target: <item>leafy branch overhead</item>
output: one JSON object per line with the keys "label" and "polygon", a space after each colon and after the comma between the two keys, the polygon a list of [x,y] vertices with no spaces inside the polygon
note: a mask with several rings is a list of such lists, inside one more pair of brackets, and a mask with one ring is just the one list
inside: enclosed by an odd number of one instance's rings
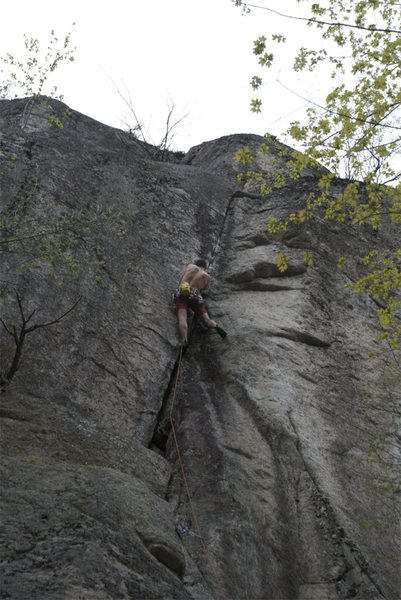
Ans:
{"label": "leafy branch overhead", "polygon": [[[301,17],[281,13],[267,7],[240,2],[236,0],[236,4],[248,8],[261,9],[281,15],[285,19],[304,21],[321,31],[318,49],[301,47],[292,59],[294,70],[299,72],[314,71],[326,77],[330,75],[332,86],[324,102],[316,102],[314,98],[305,98],[309,105],[305,122],[293,121],[288,130],[289,138],[301,149],[336,173],[358,179],[362,178],[382,183],[398,180],[400,176],[393,159],[400,149],[401,137],[401,93],[399,83],[401,72],[400,56],[401,48],[401,4],[393,0],[365,0],[357,2],[341,2],[337,0],[330,0],[320,3],[303,0],[293,5],[303,5],[310,16]],[[262,35],[255,41],[253,51],[261,67],[271,68],[277,61],[281,64],[290,60],[285,53],[286,37],[274,31],[269,37]],[[253,76],[251,83],[253,89],[260,89],[264,82],[261,74]],[[262,111],[262,98],[254,98],[251,102],[252,111]]]}
{"label": "leafy branch overhead", "polygon": [[[281,235],[291,226],[306,223],[318,214],[327,220],[368,227],[376,231],[384,227],[400,228],[401,222],[401,89],[399,83],[401,79],[401,3],[395,0],[360,0],[356,2],[337,0],[325,0],[319,3],[308,0],[293,1],[293,14],[285,14],[268,7],[232,0],[246,13],[252,10],[269,11],[287,19],[305,22],[319,33],[316,47],[300,47],[290,60],[284,51],[286,39],[280,32],[274,31],[259,37],[254,43],[253,51],[261,68],[270,68],[278,62],[281,66],[291,60],[293,71],[303,73],[314,72],[329,83],[330,88],[324,100],[308,98],[294,92],[308,103],[304,119],[290,123],[284,139],[298,150],[283,146],[267,134],[266,142],[260,146],[258,154],[275,162],[274,174],[265,175],[258,170],[256,156],[246,147],[239,150],[235,157],[241,169],[239,180],[259,187],[260,193],[265,196],[284,185],[288,180],[297,180],[311,167],[318,180],[317,189],[310,193],[305,205],[285,218],[271,217],[267,228],[271,234]],[[383,332],[382,336],[393,348],[399,345],[401,337],[400,315],[401,305],[401,247],[397,246],[401,237],[400,231],[391,249],[371,248],[373,254],[358,258],[365,269],[353,286],[354,291],[368,293],[379,304],[378,319]],[[252,90],[263,90],[263,77],[258,73],[251,81]],[[262,112],[262,98],[254,98],[251,102],[251,111]],[[336,185],[340,176],[349,182],[340,187]],[[281,269],[285,269],[285,261],[280,254],[278,261]],[[338,257],[342,267],[346,269],[346,257]],[[305,15],[296,16],[300,6]],[[277,82],[283,87],[288,88],[283,82]]]}

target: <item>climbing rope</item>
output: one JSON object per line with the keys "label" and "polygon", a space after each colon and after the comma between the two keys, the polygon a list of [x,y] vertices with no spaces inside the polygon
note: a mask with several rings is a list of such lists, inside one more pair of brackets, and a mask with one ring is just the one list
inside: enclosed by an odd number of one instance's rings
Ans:
{"label": "climbing rope", "polygon": [[180,376],[181,364],[183,352],[183,348],[181,345],[180,349],[173,391],[169,417],[176,450],[180,466],[182,477],[196,532],[199,539],[208,564],[212,572],[217,585],[220,597],[224,600],[228,600],[228,598],[209,553],[207,545],[202,535],[198,517],[192,498],[190,490],[178,441],[173,415],[176,397],[178,382]]}

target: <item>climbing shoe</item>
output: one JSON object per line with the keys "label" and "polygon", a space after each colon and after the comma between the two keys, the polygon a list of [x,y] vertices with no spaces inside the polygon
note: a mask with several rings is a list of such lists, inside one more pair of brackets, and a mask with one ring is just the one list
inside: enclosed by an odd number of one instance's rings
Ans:
{"label": "climbing shoe", "polygon": [[220,336],[223,340],[224,339],[227,337],[227,334],[225,330],[218,326],[215,327],[216,331]]}

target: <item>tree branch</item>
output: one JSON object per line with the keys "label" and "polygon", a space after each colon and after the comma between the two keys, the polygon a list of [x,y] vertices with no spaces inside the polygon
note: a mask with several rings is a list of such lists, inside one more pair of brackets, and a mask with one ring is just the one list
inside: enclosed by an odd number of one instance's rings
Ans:
{"label": "tree branch", "polygon": [[53,320],[43,323],[39,323],[27,328],[27,324],[32,318],[36,311],[36,309],[33,310],[27,318],[25,315],[23,307],[23,302],[18,292],[16,292],[16,296],[21,318],[21,325],[19,334],[15,325],[13,325],[12,330],[7,326],[3,319],[0,319],[1,323],[7,332],[13,337],[15,344],[15,351],[11,365],[4,375],[0,373],[0,383],[2,388],[8,386],[18,369],[21,357],[26,335],[40,328],[48,327],[60,322],[64,318],[74,310],[82,298],[80,296],[69,309]]}
{"label": "tree branch", "polygon": [[29,333],[37,329],[50,326],[55,324],[58,323],[70,313],[73,311],[80,301],[82,297],[79,297],[75,303],[65,312],[60,316],[53,320],[45,323],[40,323],[32,326],[26,329],[26,333]]}
{"label": "tree branch", "polygon": [[[365,119],[354,117],[348,114],[333,110],[323,106],[311,100],[304,97],[285,85],[278,78],[276,82],[285,89],[291,93],[295,95],[301,99],[319,108],[328,113],[337,115],[354,121],[359,122],[377,127],[381,127],[388,128],[396,130],[401,130],[401,127],[390,125],[384,124],[380,122],[369,121]],[[401,103],[397,103],[399,107]],[[395,109],[389,112],[393,112]]]}
{"label": "tree branch", "polygon": [[363,30],[371,32],[375,32],[392,33],[401,34],[401,30],[393,29],[382,29],[375,26],[370,27],[366,27],[361,25],[339,22],[328,22],[316,19],[315,17],[300,17],[292,15],[285,14],[270,8],[263,6],[246,3],[241,3],[241,5],[250,8],[265,10],[278,15],[285,18],[303,21],[307,21],[309,23],[314,23],[327,26],[337,26]]}
{"label": "tree branch", "polygon": [[14,333],[8,328],[6,324],[2,318],[0,318],[0,322],[3,326],[4,328],[10,336],[14,338]]}

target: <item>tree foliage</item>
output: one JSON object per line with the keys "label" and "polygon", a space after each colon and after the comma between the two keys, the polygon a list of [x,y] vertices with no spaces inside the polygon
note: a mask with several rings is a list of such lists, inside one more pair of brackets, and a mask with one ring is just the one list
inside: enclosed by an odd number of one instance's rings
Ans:
{"label": "tree foliage", "polygon": [[[25,58],[17,59],[9,54],[0,59],[2,80],[0,88],[3,99],[22,98],[24,108],[16,137],[4,144],[0,177],[0,272],[1,332],[6,334],[7,341],[2,341],[2,358],[0,362],[0,383],[6,385],[12,380],[19,366],[27,335],[37,330],[57,324],[75,308],[76,302],[70,304],[71,308],[65,311],[68,295],[77,287],[76,282],[83,271],[99,285],[106,274],[105,259],[110,239],[117,240],[125,236],[128,223],[134,211],[122,210],[111,200],[107,204],[94,197],[82,198],[71,204],[63,187],[63,179],[56,171],[51,179],[30,149],[34,144],[33,134],[27,128],[35,106],[39,107],[41,115],[48,119],[48,128],[57,127],[53,135],[61,135],[68,116],[63,106],[51,99],[61,100],[62,96],[52,82],[53,75],[63,61],[74,61],[74,49],[70,49],[70,33],[60,41],[53,30],[44,52],[37,39],[24,36]],[[58,317],[49,317],[32,324],[32,319],[40,310],[41,306],[31,307],[35,289],[46,290],[47,295],[57,299],[53,308]]]}
{"label": "tree foliage", "polygon": [[45,50],[38,39],[24,34],[24,56],[20,59],[9,53],[0,58],[0,74],[1,78],[0,89],[0,97],[9,99],[24,96],[28,97],[35,96],[47,96],[62,100],[63,96],[59,92],[57,86],[51,83],[52,76],[63,61],[74,62],[76,48],[71,48],[71,33],[67,33],[62,40],[58,38],[54,30],[52,30]]}
{"label": "tree foliage", "polygon": [[[71,46],[71,33],[67,33],[60,41],[54,30],[52,30],[45,49],[37,38],[24,35],[24,56],[19,58],[9,53],[0,57],[0,99],[10,99],[23,97],[27,98],[26,110],[21,125],[25,126],[35,102],[40,102],[46,105],[50,112],[49,119],[49,124],[63,129],[63,120],[56,116],[48,99],[52,98],[62,101],[63,97],[58,88],[52,81],[54,74],[63,62],[74,62],[76,48]],[[65,111],[64,118],[68,115],[68,111]]]}
{"label": "tree foliage", "polygon": [[[317,212],[327,219],[341,223],[350,222],[356,226],[368,226],[375,231],[390,224],[397,229],[401,222],[401,172],[400,167],[401,139],[401,4],[395,0],[324,0],[318,3],[311,0],[296,0],[293,6],[302,5],[306,16],[284,14],[264,6],[256,6],[237,0],[232,0],[246,12],[258,9],[277,13],[283,18],[303,21],[320,32],[319,47],[300,47],[292,59],[292,67],[297,72],[313,71],[330,82],[330,89],[323,103],[309,97],[305,118],[291,123],[286,133],[286,139],[297,151],[276,143],[276,168],[274,176],[267,177],[254,168],[254,159],[248,147],[237,152],[236,159],[243,169],[239,179],[259,185],[261,194],[267,196],[273,189],[281,187],[288,179],[296,180],[311,166],[318,177],[318,191],[310,194],[303,208],[290,214],[283,220],[273,217],[267,226],[272,234],[281,234],[292,224],[302,224],[312,219]],[[353,287],[355,291],[368,293],[379,303],[378,317],[384,339],[397,348],[401,338],[400,312],[401,308],[401,249],[401,234],[392,248],[375,248],[366,256],[360,257],[365,269]],[[261,68],[271,68],[277,59],[289,61],[282,49],[285,45],[286,37],[277,31],[261,36],[255,41],[253,50]],[[339,176],[350,180],[341,193],[334,192],[333,184]],[[262,91],[263,76],[255,75],[251,81],[252,89]],[[262,111],[262,98],[253,98],[250,109],[257,112]],[[267,143],[260,146],[260,152],[266,155],[274,141],[267,135]],[[339,257],[340,266],[346,268],[346,257]]]}
{"label": "tree foliage", "polygon": [[[296,151],[279,143],[268,134],[255,156],[247,146],[240,149],[235,157],[240,168],[239,179],[246,184],[258,187],[262,196],[268,197],[272,191],[312,173],[309,194],[303,206],[283,218],[271,217],[267,226],[269,233],[281,239],[295,227],[310,227],[314,219],[336,222],[336,230],[343,228],[344,240],[351,230],[371,230],[360,256],[338,256],[338,268],[344,271],[348,281],[346,285],[357,293],[368,294],[377,304],[377,336],[381,343],[379,353],[371,352],[372,366],[385,394],[385,403],[371,396],[361,398],[364,437],[367,445],[360,461],[369,466],[370,479],[366,486],[366,493],[381,500],[380,519],[375,523],[358,522],[359,527],[372,529],[377,540],[395,530],[400,522],[399,495],[401,487],[398,455],[392,450],[397,444],[400,429],[401,327],[401,88],[401,2],[394,0],[323,0],[318,3],[311,0],[297,0],[293,3],[304,8],[306,16],[280,15],[284,18],[299,19],[321,32],[318,48],[301,47],[293,57],[293,69],[299,73],[317,72],[325,82],[328,74],[331,88],[323,102],[310,97],[304,119],[291,123],[285,139]],[[254,52],[262,69],[273,67],[278,55],[281,62],[289,59],[281,50],[285,45],[285,36],[271,31],[269,36],[263,34],[254,43]],[[376,559],[393,565],[399,587],[399,557],[382,553],[379,543]],[[285,272],[288,262],[284,253],[279,251],[276,258],[278,270]],[[247,13],[251,8],[275,12],[279,11],[232,0]],[[263,78],[258,73],[251,81],[252,90],[262,90]],[[268,174],[257,169],[260,159],[275,166]],[[262,109],[262,98],[253,98],[250,109],[259,113]],[[341,408],[334,408],[332,414],[341,425]],[[304,259],[306,265],[313,266],[313,256],[308,252]],[[383,239],[391,240],[386,248]]]}

